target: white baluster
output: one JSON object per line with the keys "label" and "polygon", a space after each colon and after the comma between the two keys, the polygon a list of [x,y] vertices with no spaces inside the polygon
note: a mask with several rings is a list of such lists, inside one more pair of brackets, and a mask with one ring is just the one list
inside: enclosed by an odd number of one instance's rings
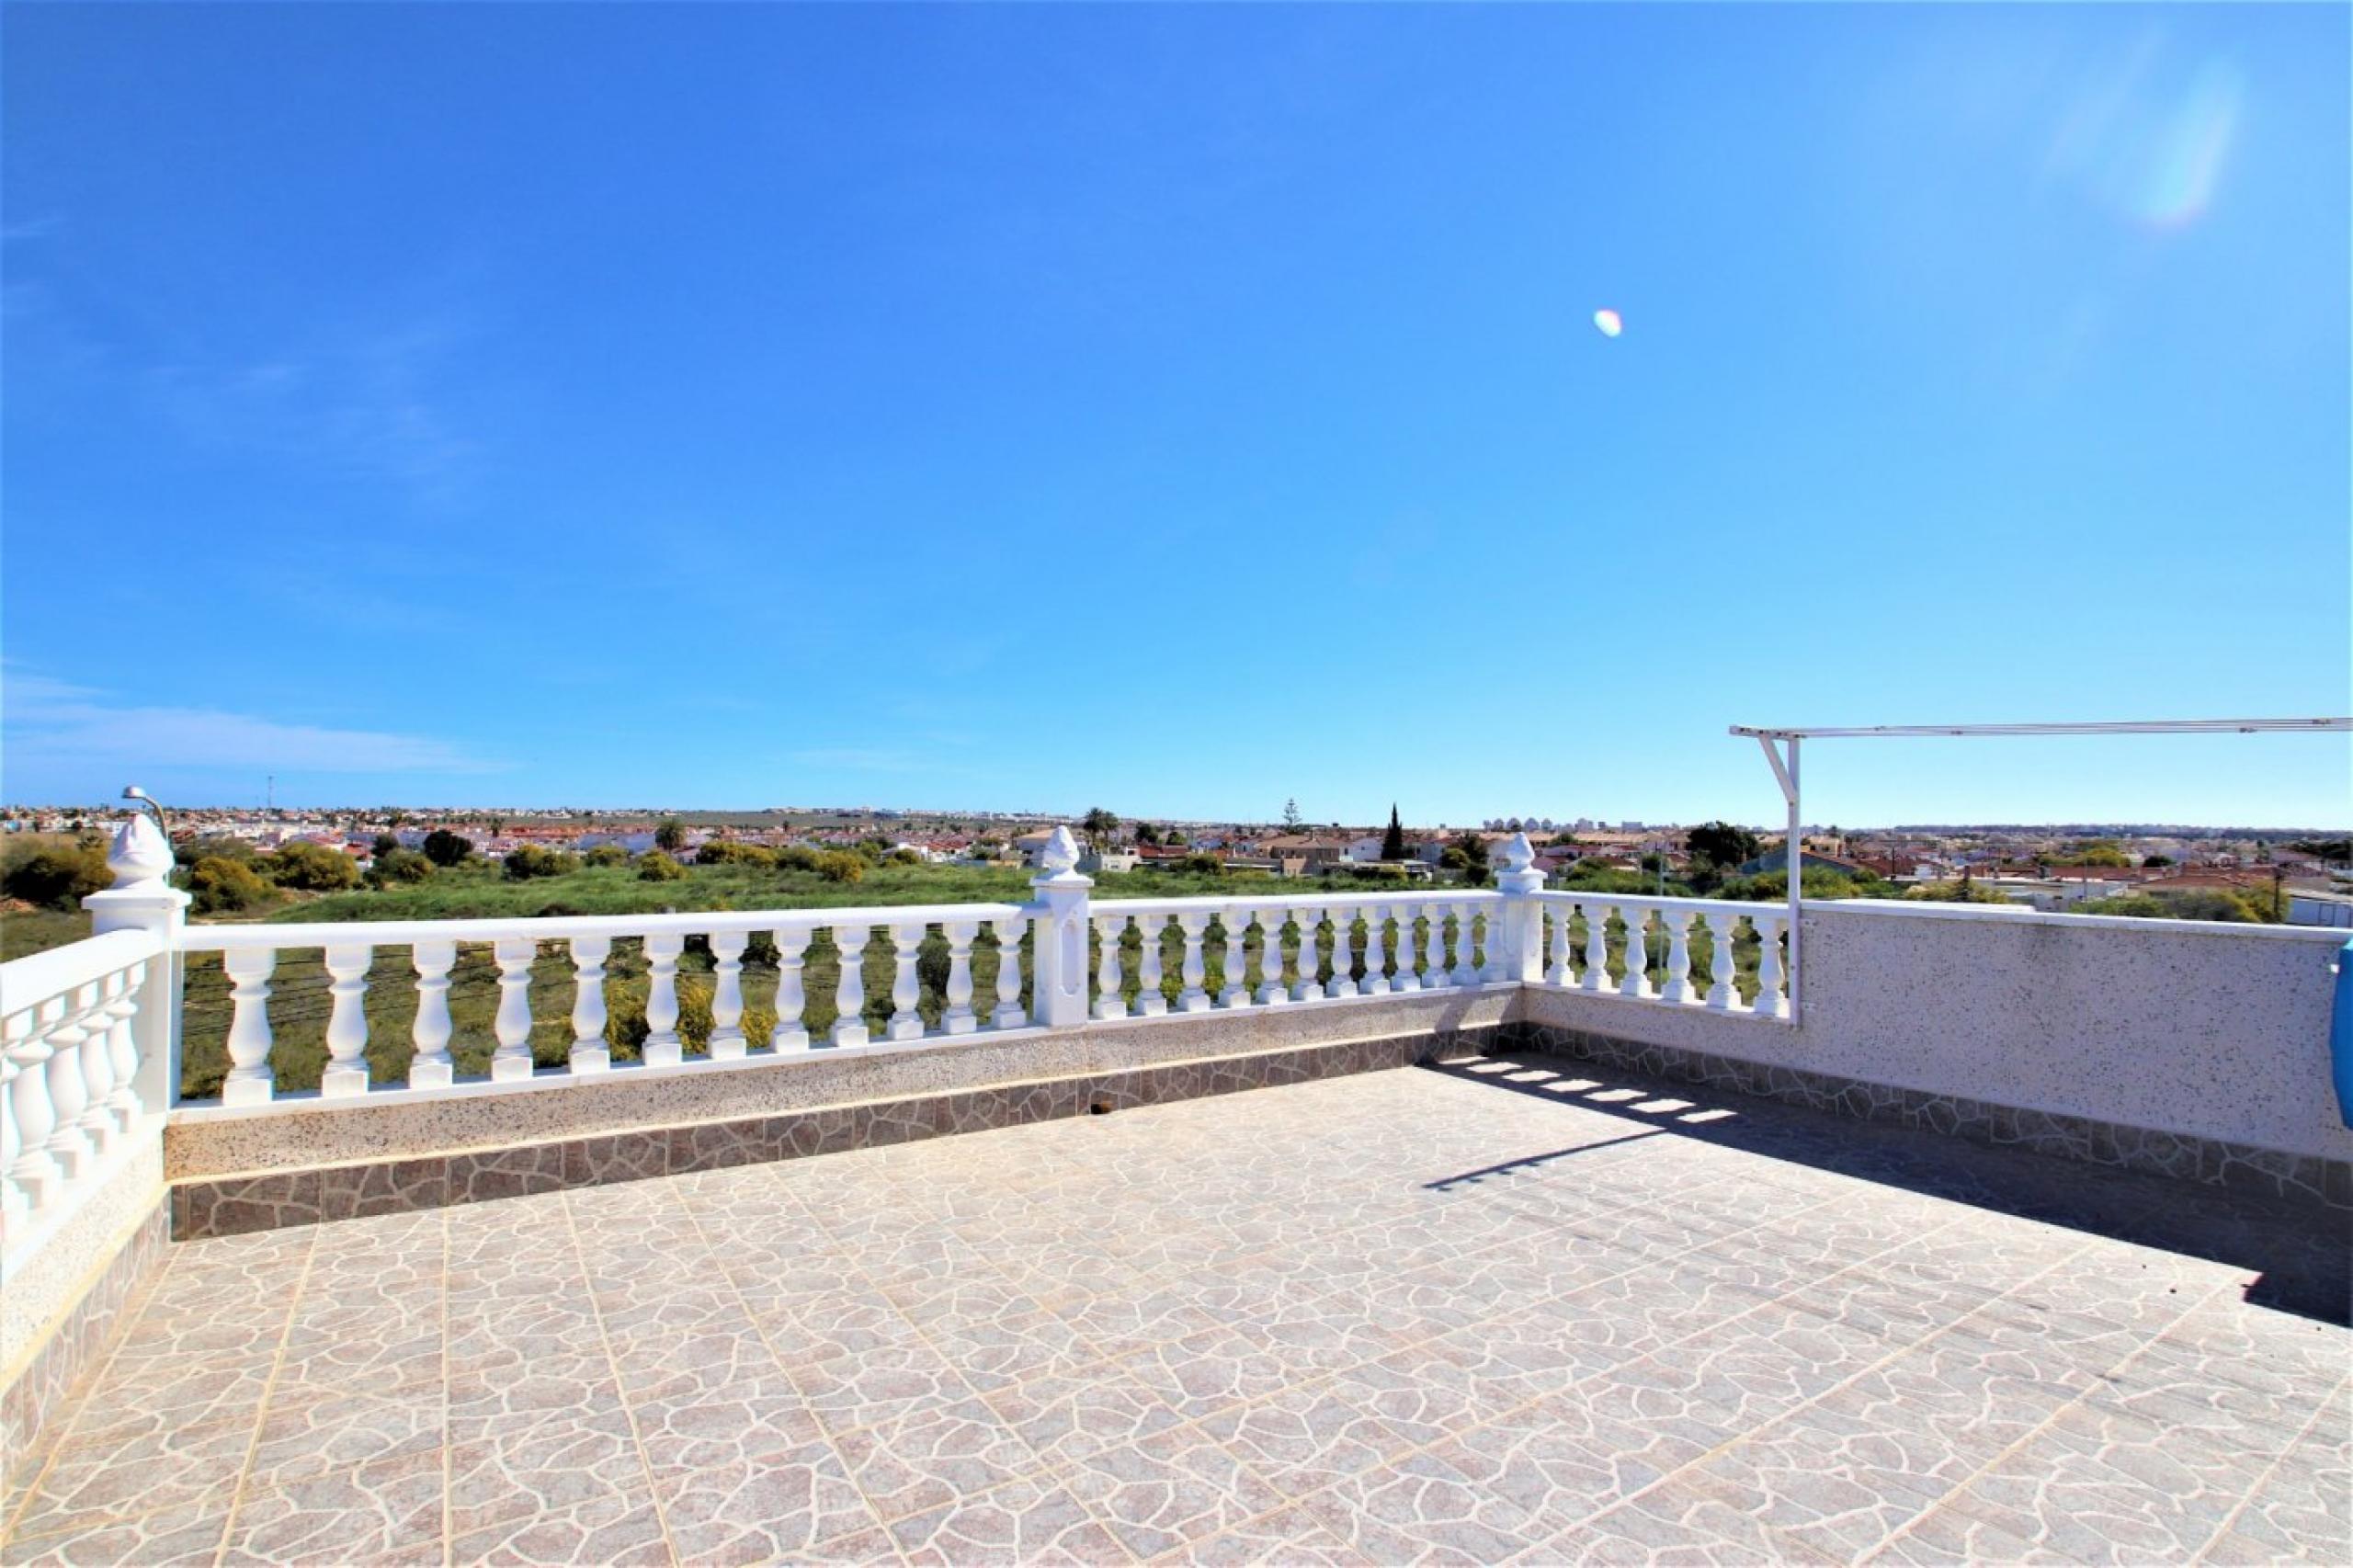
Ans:
{"label": "white baluster", "polygon": [[1025,1027],[1029,1019],[1020,1001],[1021,982],[1020,944],[1029,921],[1027,915],[1000,917],[993,923],[998,950],[997,1005],[990,1021],[995,1028],[1015,1028]]}
{"label": "white baluster", "polygon": [[1370,995],[1387,994],[1392,989],[1387,972],[1386,927],[1390,911],[1385,904],[1366,907],[1366,943],[1364,956],[1365,976],[1359,987],[1362,994]]}
{"label": "white baluster", "polygon": [[1091,1016],[1097,1019],[1112,1019],[1126,1017],[1126,1005],[1121,995],[1122,981],[1120,945],[1126,923],[1125,916],[1098,915],[1094,923],[1098,937],[1097,993]]}
{"label": "white baluster", "polygon": [[1586,937],[1585,954],[1585,971],[1581,983],[1581,989],[1597,994],[1607,987],[1607,927],[1609,906],[1592,899],[1582,899],[1578,906],[1586,925]]}
{"label": "white baluster", "polygon": [[418,1005],[413,1027],[415,1053],[408,1069],[407,1083],[412,1089],[446,1088],[453,1082],[454,1067],[448,1048],[453,1031],[448,1006],[449,974],[456,959],[456,943],[447,939],[426,939],[412,944],[412,966],[417,976]]}
{"label": "white baluster", "polygon": [[643,938],[643,950],[649,969],[649,990],[646,1012],[648,1033],[642,1046],[642,1062],[648,1066],[674,1065],[683,1062],[683,1040],[676,1028],[679,1014],[676,983],[677,964],[684,947],[683,934],[649,935]]}
{"label": "white baluster", "polygon": [[601,1073],[610,1070],[610,1054],[606,1034],[608,1009],[604,990],[610,939],[599,937],[573,937],[569,951],[574,970],[574,997],[571,1018],[574,1038],[567,1057],[568,1071],[574,1074]]}
{"label": "white baluster", "polygon": [[1760,1017],[1781,1017],[1785,1013],[1785,1002],[1780,991],[1782,970],[1779,938],[1783,920],[1752,915],[1751,921],[1759,941],[1758,991],[1752,1008]]}
{"label": "white baluster", "polygon": [[980,1022],[972,1006],[973,984],[971,967],[972,948],[980,929],[979,922],[952,922],[942,925],[949,947],[950,965],[943,1000],[942,1027],[951,1036],[976,1032]]}
{"label": "white baluster", "polygon": [[[142,1117],[137,1085],[139,1056],[133,1023],[141,1004],[147,968],[135,965],[117,974],[108,1006],[108,1041],[110,1087],[107,1101],[111,1119],[119,1134],[128,1134],[136,1130]],[[168,973],[168,965],[159,961],[157,971]],[[0,1170],[7,1162],[0,1158]]]}
{"label": "white baluster", "polygon": [[1332,975],[1324,988],[1324,994],[1330,998],[1350,997],[1359,994],[1354,975],[1354,929],[1359,911],[1344,906],[1328,911],[1333,931],[1333,944],[1331,960]]}
{"label": "white baluster", "polygon": [[1738,1006],[1738,993],[1733,981],[1734,971],[1733,938],[1737,926],[1737,915],[1711,911],[1705,916],[1711,937],[1711,983],[1705,1004],[1711,1009],[1727,1010]]}
{"label": "white baluster", "polygon": [[1177,916],[1184,945],[1181,972],[1183,986],[1177,1003],[1178,1010],[1187,1014],[1209,1010],[1213,1005],[1205,988],[1206,971],[1204,945],[1209,918],[1206,914],[1188,912]]}
{"label": "white baluster", "polygon": [[1690,960],[1688,947],[1688,928],[1691,917],[1688,912],[1662,910],[1659,916],[1666,926],[1670,941],[1667,967],[1667,979],[1660,993],[1661,998],[1667,1002],[1680,1004],[1696,1000],[1689,979]]}
{"label": "white baluster", "polygon": [[52,1051],[48,1038],[48,1020],[63,1008],[61,997],[11,1019],[13,1036],[6,1044],[14,1073],[8,1083],[9,1116],[14,1148],[6,1171],[13,1202],[25,1212],[37,1211],[53,1200],[63,1187],[63,1176],[46,1144],[55,1120],[50,1102],[45,1064]]}
{"label": "white baluster", "polygon": [[1318,948],[1322,911],[1302,905],[1292,910],[1298,931],[1294,980],[1290,994],[1295,1003],[1322,997],[1323,986],[1318,975],[1320,961]]}
{"label": "white baluster", "polygon": [[1133,1017],[1156,1017],[1165,1015],[1168,1009],[1163,987],[1163,963],[1161,946],[1166,925],[1166,915],[1147,915],[1135,918],[1140,940],[1139,961],[1139,992],[1132,1008]]}
{"label": "white baluster", "polygon": [[222,967],[232,983],[232,1019],[224,1046],[232,1065],[222,1084],[222,1106],[240,1106],[267,1103],[273,1096],[273,1074],[268,1061],[273,1039],[266,1010],[276,952],[268,948],[223,951]]}
{"label": "white baluster", "polygon": [[1278,907],[1257,911],[1263,943],[1260,959],[1261,983],[1256,994],[1257,1004],[1264,1006],[1282,1005],[1290,1001],[1290,994],[1283,979],[1284,969],[1282,931],[1285,922],[1285,912]]}
{"label": "white baluster", "polygon": [[1566,903],[1552,903],[1543,906],[1550,918],[1549,964],[1545,975],[1546,984],[1556,987],[1566,987],[1572,981],[1572,957],[1571,906]]}
{"label": "white baluster", "polygon": [[1446,960],[1445,925],[1449,912],[1448,905],[1442,903],[1427,903],[1421,906],[1425,919],[1424,940],[1424,969],[1420,983],[1424,989],[1438,990],[1446,988],[1449,983]]}
{"label": "white baluster", "polygon": [[1248,983],[1247,935],[1252,915],[1247,909],[1229,908],[1219,915],[1223,944],[1221,960],[1224,983],[1219,997],[1219,1006],[1229,1009],[1243,1009],[1252,1006],[1251,989]]}
{"label": "white baluster", "polygon": [[870,931],[865,926],[835,926],[832,933],[841,959],[836,991],[837,1016],[830,1037],[835,1047],[864,1046],[870,1041],[870,1031],[863,1017],[864,999],[863,962]]}
{"label": "white baluster", "polygon": [[0,1256],[7,1251],[11,1227],[18,1217],[30,1211],[29,1198],[18,1189],[13,1173],[21,1147],[15,1104],[15,1082],[20,1072],[18,1051],[24,1028],[30,1020],[23,1013],[6,1019],[5,1032],[0,1032]]}
{"label": "white baluster", "polygon": [[[493,1024],[496,1046],[489,1064],[493,1082],[523,1081],[532,1077],[533,1066],[530,1040],[532,1023],[529,993],[531,967],[537,954],[538,941],[529,937],[500,937],[493,947],[498,971],[499,1002]],[[675,1002],[671,1018],[675,1022]],[[651,1040],[647,1058],[651,1060]]]}
{"label": "white baluster", "polygon": [[1479,967],[1480,980],[1486,984],[1502,983],[1506,978],[1503,939],[1504,923],[1500,906],[1491,904],[1480,906],[1480,917],[1483,931],[1483,951]]}
{"label": "white baluster", "polygon": [[78,1070],[83,1085],[84,1107],[79,1121],[95,1153],[101,1155],[118,1143],[118,1133],[109,1099],[113,1090],[110,1042],[113,1021],[111,1000],[113,976],[103,976],[86,987],[90,1005],[79,1053]]}
{"label": "white baluster", "polygon": [[1649,911],[1642,906],[1620,903],[1618,908],[1624,924],[1624,968],[1619,986],[1620,995],[1631,998],[1645,998],[1654,994],[1647,976],[1647,945],[1646,933]]}
{"label": "white baluster", "polygon": [[1479,983],[1480,975],[1475,950],[1474,906],[1467,903],[1454,904],[1456,923],[1456,946],[1454,968],[1451,976],[1452,983],[1458,986],[1473,986]]}
{"label": "white baluster", "polygon": [[97,1000],[95,984],[75,988],[67,1001],[64,1014],[50,1034],[51,1052],[46,1064],[51,1104],[55,1119],[48,1142],[51,1153],[68,1184],[89,1173],[97,1150],[84,1119],[89,1100],[81,1051],[89,1036],[89,1020]]}
{"label": "white baluster", "polygon": [[804,953],[813,934],[811,930],[779,928],[773,934],[779,956],[778,964],[779,976],[775,1005],[776,1019],[770,1043],[778,1052],[804,1051],[811,1048],[811,1040],[805,1026]]}
{"label": "white baluster", "polygon": [[365,1007],[367,978],[374,949],[369,945],[331,945],[324,949],[324,966],[330,978],[331,1013],[324,1039],[330,1060],[322,1071],[320,1091],[323,1098],[358,1097],[368,1093],[370,1071],[363,1054],[368,1032]]}
{"label": "white baluster", "polygon": [[919,1009],[920,991],[917,959],[926,930],[924,924],[894,924],[889,928],[895,963],[892,994],[892,1013],[887,1026],[886,1038],[894,1041],[919,1040],[926,1029]]}
{"label": "white baluster", "polygon": [[748,931],[710,932],[710,941],[714,959],[714,988],[711,1005],[712,1028],[708,1043],[708,1056],[712,1060],[740,1060],[747,1054],[748,1045],[742,1028],[744,1004],[741,983],[742,956],[748,942]]}

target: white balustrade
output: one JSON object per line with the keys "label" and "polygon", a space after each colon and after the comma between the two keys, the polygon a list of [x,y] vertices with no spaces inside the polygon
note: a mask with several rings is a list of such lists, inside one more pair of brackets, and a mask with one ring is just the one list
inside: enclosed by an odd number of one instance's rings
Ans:
{"label": "white balustrade", "polygon": [[[1089,901],[1085,878],[1055,871],[1058,903],[846,911],[785,911],[320,926],[189,927],[180,940],[185,950],[218,952],[230,988],[223,1105],[259,1106],[277,1096],[271,988],[299,983],[276,955],[324,956],[328,1002],[320,1097],[332,1099],[457,1086],[452,1041],[453,977],[473,997],[482,977],[457,959],[489,949],[498,987],[487,1076],[494,1084],[612,1072],[608,987],[616,973],[642,998],[642,1063],[656,1067],[935,1040],[1039,1027],[1026,1005],[1024,938],[1049,912],[1075,954],[1054,954],[1057,1007],[1069,1006],[1063,975],[1082,977],[1088,1017],[1108,1021],[1279,1005],[1323,1005],[1443,989],[1533,983],[1596,996],[1786,1017],[1783,915],[1749,904],[1532,890],[1524,866],[1502,892],[1463,889],[1438,897],[1356,894],[1333,886],[1236,904],[1215,899]],[[8,1052],[6,1170],[22,1170],[17,1203],[54,1166],[67,1181],[108,1146],[131,1113],[138,1000],[110,981],[56,1000],[54,1019],[17,1018]],[[384,948],[407,949],[417,996],[407,1083],[378,1083],[368,1061],[371,964]],[[805,981],[811,944],[829,937],[837,959],[831,1034],[813,1040]],[[540,960],[562,951],[574,971],[568,1018],[535,1019],[531,983]],[[892,953],[887,1027],[869,1027],[866,957],[879,935]],[[1760,937],[1757,997],[1745,1006],[1730,960],[1744,917]],[[774,963],[775,1027],[763,1039],[746,1033],[758,972]],[[534,1072],[532,1029],[541,1022],[570,1036],[564,1067]],[[995,999],[982,996],[975,948],[995,950]],[[926,978],[924,953],[934,939],[945,953],[944,978]],[[1654,926],[1661,965],[1654,985],[1649,961]],[[1259,928],[1256,974],[1248,955],[1254,921]],[[1707,975],[1694,968],[1704,931]],[[43,1133],[28,1145],[23,1128],[37,1121]],[[1212,941],[1222,978],[1211,988]]]}
{"label": "white balustrade", "polygon": [[710,1060],[739,1060],[747,1054],[748,1044],[741,1025],[745,1009],[741,983],[742,959],[750,933],[741,930],[722,930],[709,935],[712,953],[714,986],[710,1006],[712,1024],[706,1049]]}
{"label": "white balustrade", "polygon": [[157,934],[120,929],[0,966],[0,1279],[10,1278],[21,1258],[117,1170],[132,1150],[152,1146],[154,1131],[140,1090],[142,1048],[132,1026],[146,1002],[145,986],[166,966],[153,962],[165,949]]}

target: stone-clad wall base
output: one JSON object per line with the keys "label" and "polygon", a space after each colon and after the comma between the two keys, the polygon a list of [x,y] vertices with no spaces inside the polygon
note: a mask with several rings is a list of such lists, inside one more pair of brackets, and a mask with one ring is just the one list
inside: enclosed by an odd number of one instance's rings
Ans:
{"label": "stone-clad wall base", "polygon": [[100,1267],[81,1295],[39,1335],[20,1365],[0,1369],[0,1517],[13,1503],[45,1421],[62,1404],[75,1384],[95,1371],[133,1298],[160,1264],[168,1238],[167,1205],[159,1199],[152,1171],[144,1173],[146,1210],[122,1244]]}
{"label": "stone-clad wall base", "polygon": [[1563,1054],[1631,1072],[2000,1146],[2344,1209],[2353,1209],[2353,1164],[1880,1084],[1661,1043],[1648,1043],[1555,1025],[1517,1020],[1502,1026],[1503,1042],[1509,1050]]}
{"label": "stone-clad wall base", "polygon": [[1495,1043],[1499,1023],[1159,1064],[901,1099],[877,1100],[667,1128],[634,1130],[491,1151],[184,1181],[172,1188],[171,1235],[192,1239],[492,1199],[889,1144],[1414,1064],[1438,1055],[1479,1051]]}

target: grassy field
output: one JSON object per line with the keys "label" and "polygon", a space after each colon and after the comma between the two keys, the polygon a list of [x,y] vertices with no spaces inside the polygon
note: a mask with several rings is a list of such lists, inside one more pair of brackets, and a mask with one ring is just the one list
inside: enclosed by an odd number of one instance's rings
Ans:
{"label": "grassy field", "polygon": [[[264,923],[383,921],[1026,902],[1032,873],[1015,868],[877,867],[859,883],[830,882],[812,872],[728,865],[692,868],[679,881],[642,882],[631,868],[585,869],[554,879],[510,882],[492,864],[440,870],[427,883],[297,899],[253,917]],[[271,980],[272,1062],[280,1091],[315,1088],[325,1056],[324,1035],[332,1006],[322,951],[313,948],[280,952]],[[228,1067],[229,985],[217,954],[190,954],[184,963],[183,1095],[195,1099],[215,1096]],[[405,1080],[417,996],[407,949],[379,948],[368,975],[366,1055],[377,1084]],[[488,944],[463,944],[450,979],[451,1052],[460,1073],[483,1073],[495,1044],[496,968]],[[540,1065],[561,1065],[571,1048],[574,976],[565,944],[545,943],[531,971],[532,1051]],[[607,964],[608,1043],[620,1062],[639,1056],[649,986],[642,943],[618,939]],[[1104,899],[1311,892],[1314,885],[1176,872],[1143,871],[1099,876],[1095,895]],[[693,937],[679,965],[680,1030],[689,1055],[704,1054],[711,1027],[712,959],[707,943]],[[776,950],[764,936],[746,949],[742,978],[745,1034],[756,1047],[775,1026]],[[841,954],[822,932],[803,953],[804,1020],[813,1038],[832,1028]],[[85,936],[87,916],[42,911],[7,917],[8,957]],[[891,1016],[895,964],[887,938],[878,933],[860,955],[867,1020],[879,1035]],[[946,938],[934,926],[919,952],[920,1014],[933,1027],[942,1011],[949,962]],[[983,932],[972,949],[973,1007],[984,1017],[995,1004],[1000,956],[993,935]],[[1173,928],[1162,933],[1163,991],[1172,1003],[1182,988],[1183,936]],[[1224,987],[1224,932],[1212,925],[1205,948],[1209,990]],[[1733,953],[1745,995],[1755,991],[1755,938],[1743,937]],[[1133,1000],[1139,935],[1122,937],[1126,997]],[[1705,931],[1693,934],[1693,977],[1711,973]],[[1648,956],[1654,978],[1664,978],[1666,940],[1654,932]],[[1261,945],[1254,932],[1245,950],[1256,974]],[[1022,1003],[1028,1006],[1029,949],[1024,942]],[[1365,883],[1338,881],[1333,892],[1365,891]],[[1360,952],[1365,934],[1358,926],[1351,945]],[[1586,932],[1572,932],[1581,954]]]}

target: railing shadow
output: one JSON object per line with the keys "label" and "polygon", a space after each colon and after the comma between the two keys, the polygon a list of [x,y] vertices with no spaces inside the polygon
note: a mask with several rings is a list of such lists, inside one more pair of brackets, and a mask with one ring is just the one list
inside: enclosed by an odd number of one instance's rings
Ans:
{"label": "railing shadow", "polygon": [[2353,1213],[2010,1149],[1654,1078],[1578,1058],[1507,1051],[1483,1056],[1449,1056],[1422,1063],[1424,1070],[1501,1091],[1599,1111],[1645,1130],[1438,1178],[1426,1185],[1436,1191],[1543,1165],[1586,1151],[1660,1136],[1692,1140],[1904,1188],[1908,1191],[2220,1263],[2256,1274],[2245,1297],[2251,1303],[2338,1325],[2353,1324]]}

